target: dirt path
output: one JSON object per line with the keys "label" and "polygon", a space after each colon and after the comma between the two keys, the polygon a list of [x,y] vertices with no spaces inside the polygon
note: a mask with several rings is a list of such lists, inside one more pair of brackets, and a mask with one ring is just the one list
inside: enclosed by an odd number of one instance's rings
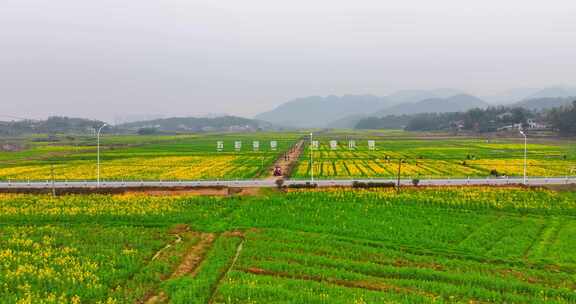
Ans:
{"label": "dirt path", "polygon": [[[212,245],[216,237],[214,233],[199,233],[200,241],[189,249],[179,265],[176,268],[170,277],[170,279],[181,277],[186,275],[195,276],[199,266],[209,249]],[[169,299],[164,292],[161,292],[148,298],[144,303],[149,304],[154,304],[167,303]]]}
{"label": "dirt path", "polygon": [[274,176],[274,171],[275,167],[280,167],[284,178],[286,178],[290,176],[298,161],[300,156],[303,152],[305,147],[304,140],[300,140],[294,145],[290,149],[290,150],[280,156],[268,173],[268,179],[274,180],[279,177]]}
{"label": "dirt path", "polygon": [[181,263],[173,273],[171,278],[176,278],[181,277],[185,275],[189,275],[193,276],[196,274],[198,267],[200,263],[203,259],[206,253],[211,246],[215,239],[215,234],[211,233],[202,233],[200,236],[200,241],[194,246],[190,249],[184,258]]}

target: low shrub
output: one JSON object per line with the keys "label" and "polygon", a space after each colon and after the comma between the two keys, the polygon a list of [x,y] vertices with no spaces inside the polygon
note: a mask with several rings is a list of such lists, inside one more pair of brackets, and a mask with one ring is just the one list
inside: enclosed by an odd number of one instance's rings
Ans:
{"label": "low shrub", "polygon": [[395,187],[395,183],[393,182],[364,182],[354,181],[352,185],[353,188],[391,188]]}

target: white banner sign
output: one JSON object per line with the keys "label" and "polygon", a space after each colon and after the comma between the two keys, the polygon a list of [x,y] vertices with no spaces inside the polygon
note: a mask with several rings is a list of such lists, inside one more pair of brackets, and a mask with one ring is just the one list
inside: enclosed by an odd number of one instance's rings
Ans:
{"label": "white banner sign", "polygon": [[270,143],[270,147],[272,151],[276,151],[277,149],[277,141],[271,141]]}
{"label": "white banner sign", "polygon": [[331,150],[336,150],[338,146],[338,142],[335,140],[331,140],[330,142],[330,146]]}
{"label": "white banner sign", "polygon": [[318,150],[319,146],[319,141],[314,140],[313,142],[312,140],[312,149],[314,150]]}
{"label": "white banner sign", "polygon": [[242,142],[240,141],[235,141],[234,146],[236,151],[240,151],[242,146]]}
{"label": "white banner sign", "polygon": [[224,142],[222,141],[217,141],[217,151],[223,151],[224,147]]}
{"label": "white banner sign", "polygon": [[368,140],[368,146],[369,150],[375,150],[375,140]]}
{"label": "white banner sign", "polygon": [[253,141],[253,149],[254,151],[258,151],[260,146],[260,145],[259,141]]}
{"label": "white banner sign", "polygon": [[352,150],[356,148],[356,144],[355,140],[349,140],[348,145],[349,150]]}

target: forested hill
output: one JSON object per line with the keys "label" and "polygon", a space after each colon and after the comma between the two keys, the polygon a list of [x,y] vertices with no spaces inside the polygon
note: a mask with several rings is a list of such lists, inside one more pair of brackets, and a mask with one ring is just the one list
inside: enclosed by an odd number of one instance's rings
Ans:
{"label": "forested hill", "polygon": [[529,128],[555,130],[566,135],[576,135],[576,100],[571,103],[550,109],[540,110],[532,110],[521,107],[489,107],[485,109],[476,108],[463,112],[435,113],[422,113],[410,115],[389,115],[381,117],[369,117],[362,119],[356,124],[355,129],[402,129],[414,131],[453,130],[465,130],[477,132],[491,132],[519,125]]}
{"label": "forested hill", "polygon": [[136,131],[145,129],[149,132],[156,131],[192,132],[211,131],[246,131],[265,130],[273,128],[272,124],[257,120],[233,116],[221,116],[223,117],[208,118],[186,117],[179,117],[159,119],[127,123],[116,126],[116,128]]}
{"label": "forested hill", "polygon": [[44,120],[31,120],[9,121],[4,121],[0,122],[0,135],[10,135],[10,136],[26,134],[74,134],[93,133],[95,128],[102,126],[104,122],[97,120],[92,120],[88,119],[54,116]]}
{"label": "forested hill", "polygon": [[391,115],[406,115],[422,113],[430,113],[434,112],[439,113],[464,111],[475,108],[484,108],[490,106],[486,102],[474,96],[464,94],[460,94],[444,98],[431,98],[412,103],[408,103],[400,104],[383,110],[374,114],[378,116]]}
{"label": "forested hill", "polygon": [[[248,131],[267,130],[274,129],[273,125],[266,122],[250,119],[232,116],[224,116],[213,118],[204,118],[186,117],[159,119],[144,121],[127,123],[114,126],[108,125],[104,128],[104,132],[125,133],[140,133],[151,134],[159,132],[193,132],[216,131]],[[30,134],[94,134],[94,130],[104,125],[103,121],[79,118],[61,117],[50,117],[44,120],[0,121],[0,135],[5,136],[14,136]]]}

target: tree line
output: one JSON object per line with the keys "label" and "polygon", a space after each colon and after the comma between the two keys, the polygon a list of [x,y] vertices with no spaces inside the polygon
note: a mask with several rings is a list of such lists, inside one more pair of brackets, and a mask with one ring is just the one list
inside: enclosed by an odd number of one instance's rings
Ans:
{"label": "tree line", "polygon": [[104,122],[96,120],[92,120],[79,118],[75,118],[56,116],[47,118],[46,120],[32,120],[8,121],[0,122],[0,135],[6,135],[11,136],[25,134],[51,134],[74,133],[80,134],[85,133],[91,133],[96,128],[102,126]]}
{"label": "tree line", "polygon": [[576,134],[576,101],[573,101],[572,105],[552,109],[548,114],[548,118],[553,128],[557,129],[562,133],[572,135]]}
{"label": "tree line", "polygon": [[460,130],[478,132],[494,132],[509,127],[513,128],[519,126],[524,128],[533,127],[551,129],[566,135],[576,135],[576,100],[570,105],[557,107],[549,110],[531,110],[520,107],[509,107],[501,106],[482,109],[478,108],[472,109],[465,112],[437,113],[425,113],[410,115],[390,115],[383,117],[370,117],[360,120],[354,128],[359,129],[404,129],[410,131],[433,131]]}

